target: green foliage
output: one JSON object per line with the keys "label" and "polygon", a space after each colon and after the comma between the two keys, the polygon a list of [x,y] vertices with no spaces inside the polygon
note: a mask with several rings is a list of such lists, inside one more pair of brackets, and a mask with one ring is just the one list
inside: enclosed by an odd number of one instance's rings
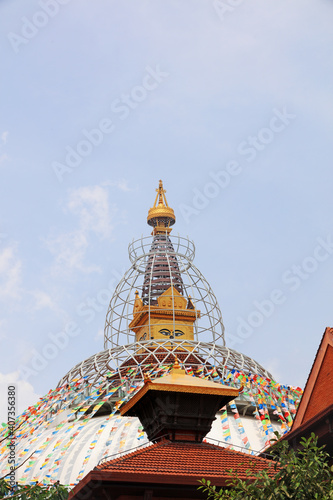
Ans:
{"label": "green foliage", "polygon": [[31,485],[23,486],[19,486],[14,492],[10,487],[6,481],[3,478],[0,482],[0,498],[7,500],[11,499],[20,500],[68,500],[68,491],[66,487],[61,485],[58,483],[52,484],[54,485],[45,486],[38,483]]}
{"label": "green foliage", "polygon": [[272,478],[266,470],[255,472],[250,470],[246,471],[246,479],[241,479],[235,470],[228,471],[232,479],[228,483],[228,489],[218,489],[207,480],[201,479],[199,488],[207,494],[207,499],[218,500],[284,500],[288,499],[299,500],[326,500],[333,499],[333,468],[328,465],[329,454],[324,451],[324,447],[318,447],[316,435],[312,434],[308,440],[301,438],[301,449],[296,452],[289,448],[287,441],[278,441],[273,448],[274,461],[272,461],[272,469],[275,474]]}

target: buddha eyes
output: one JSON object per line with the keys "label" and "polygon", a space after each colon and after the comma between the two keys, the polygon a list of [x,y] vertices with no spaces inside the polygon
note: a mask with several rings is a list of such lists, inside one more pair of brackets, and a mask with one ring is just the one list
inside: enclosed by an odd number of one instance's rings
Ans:
{"label": "buddha eyes", "polygon": [[170,336],[170,332],[171,334],[170,330],[164,329],[162,329],[158,332],[166,336]]}
{"label": "buddha eyes", "polygon": [[180,330],[176,330],[173,332],[172,332],[168,329],[162,329],[158,332],[162,334],[162,335],[169,336],[171,338],[177,337],[185,334],[181,331]]}

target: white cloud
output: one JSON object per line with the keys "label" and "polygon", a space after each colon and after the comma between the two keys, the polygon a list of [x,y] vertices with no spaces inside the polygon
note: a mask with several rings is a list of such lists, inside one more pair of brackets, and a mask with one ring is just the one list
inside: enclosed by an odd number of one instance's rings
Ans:
{"label": "white cloud", "polygon": [[111,221],[116,209],[111,209],[109,205],[108,195],[108,191],[104,188],[100,186],[93,186],[91,187],[83,187],[71,191],[68,207],[70,211],[79,217],[81,230],[85,235],[90,231],[94,232],[103,238],[110,238],[113,226]]}
{"label": "white cloud", "polygon": [[8,138],[8,131],[4,131],[3,133],[2,131],[1,138],[2,143],[4,146],[7,142]]}
{"label": "white cloud", "polygon": [[99,342],[101,338],[102,339],[104,336],[104,331],[103,329],[99,329],[96,334],[94,338],[94,340]]}
{"label": "white cloud", "polygon": [[282,380],[281,363],[279,359],[280,358],[274,357],[273,358],[269,358],[265,363],[265,367],[273,376],[274,380],[278,381]]}
{"label": "white cloud", "polygon": [[[38,289],[31,290],[23,286],[22,267],[22,262],[17,253],[16,245],[12,244],[0,249],[0,300],[4,307],[3,316],[5,313],[5,307],[9,307],[9,311],[15,310],[19,300],[19,309],[22,310],[22,308],[27,312],[36,311],[47,308],[62,314],[63,312],[55,301],[45,291]],[[4,330],[4,321],[0,319],[0,339],[8,337]]]}
{"label": "white cloud", "polygon": [[40,397],[35,391],[33,387],[28,381],[20,380],[18,371],[15,371],[7,374],[0,373],[0,399],[2,403],[0,406],[0,423],[7,422],[7,406],[6,404],[8,385],[14,385],[16,388],[16,416],[22,413],[27,407],[32,405],[36,403]]}
{"label": "white cloud", "polygon": [[1,319],[0,322],[0,340],[7,338],[7,335],[5,331],[6,321],[3,319]]}
{"label": "white cloud", "polygon": [[107,181],[103,183],[103,186],[107,186],[114,187],[123,192],[128,192],[135,191],[135,189],[129,187],[128,182],[126,179],[120,179],[116,181]]}
{"label": "white cloud", "polygon": [[117,210],[114,206],[110,207],[108,192],[106,188],[99,186],[88,186],[72,190],[70,193],[68,202],[65,208],[65,212],[70,212],[78,217],[78,228],[68,232],[55,236],[50,236],[45,242],[47,247],[55,258],[53,272],[58,273],[62,273],[74,270],[78,270],[85,273],[100,272],[100,268],[93,264],[86,263],[86,255],[91,235],[94,234],[103,240],[111,238],[113,227],[113,220]]}
{"label": "white cloud", "polygon": [[7,246],[0,251],[0,300],[16,299],[20,298],[21,292],[21,274],[22,264],[20,260],[16,255],[16,251],[14,246]]}
{"label": "white cloud", "polygon": [[46,242],[47,247],[51,253],[55,258],[53,272],[57,274],[66,272],[69,270],[78,270],[86,273],[99,272],[99,267],[94,265],[89,265],[84,262],[86,252],[88,245],[88,240],[84,230],[80,229],[72,232],[63,234],[53,238],[49,238]]}
{"label": "white cloud", "polygon": [[[8,138],[8,131],[5,131],[0,134],[0,149],[1,149],[6,145]],[[9,157],[6,153],[2,153],[1,155],[0,153],[0,165],[10,158]]]}
{"label": "white cloud", "polygon": [[35,311],[37,311],[46,308],[59,312],[59,308],[56,302],[52,299],[50,295],[45,292],[41,290],[34,290],[29,293],[32,297],[34,302],[32,308],[29,308]]}
{"label": "white cloud", "polygon": [[0,155],[0,164],[4,162],[8,159],[9,159],[8,155],[4,153],[5,154]]}

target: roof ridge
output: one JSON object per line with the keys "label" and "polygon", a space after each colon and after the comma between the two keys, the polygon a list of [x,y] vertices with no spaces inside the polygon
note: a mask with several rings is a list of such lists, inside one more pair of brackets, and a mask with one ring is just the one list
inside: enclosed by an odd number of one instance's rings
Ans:
{"label": "roof ridge", "polygon": [[120,462],[124,462],[128,459],[135,457],[139,454],[143,454],[154,448],[154,450],[159,447],[166,446],[179,447],[179,445],[187,446],[190,445],[203,445],[201,446],[209,445],[209,447],[214,448],[221,450],[227,448],[211,443],[203,442],[199,443],[195,442],[174,442],[167,440],[162,440],[158,442],[151,444],[147,446],[141,447],[132,451],[125,453],[119,457],[105,461],[101,464],[96,467],[100,468],[105,467],[112,463],[112,465]]}
{"label": "roof ridge", "polygon": [[290,431],[296,430],[299,426],[303,424],[310,401],[310,396],[313,392],[316,386],[318,378],[322,369],[324,365],[325,355],[329,346],[333,348],[332,338],[330,338],[333,334],[333,328],[329,327],[326,327],[324,333],[323,333],[315,356],[310,369],[304,388],[303,392],[292,427],[291,427]]}
{"label": "roof ridge", "polygon": [[154,443],[150,444],[148,441],[147,446],[142,446],[137,449],[134,450],[127,453],[125,450],[124,454],[119,457],[105,461],[96,467],[99,468],[104,468],[101,466],[105,466],[111,463],[113,464],[118,463],[121,461],[125,461],[127,459],[137,455],[143,453],[149,449],[154,447],[154,448],[158,446],[160,443]]}
{"label": "roof ridge", "polygon": [[[244,460],[258,462],[267,464],[271,464],[271,460],[261,457],[255,455],[251,455],[240,451],[232,450],[216,444],[207,442],[174,442],[166,440],[161,440],[161,441],[125,454],[117,458],[104,462],[97,467],[97,469],[101,470],[116,466],[120,464],[126,464],[126,462],[136,458],[136,457],[151,453],[155,453],[155,449],[165,447],[173,449],[181,448],[183,449],[197,447],[195,448],[208,449],[215,451],[222,452],[230,456],[238,456]],[[241,460],[238,464],[242,464]]]}
{"label": "roof ridge", "polygon": [[265,458],[261,457],[257,455],[248,454],[237,450],[233,450],[225,448],[225,451],[229,453],[248,457],[257,460],[263,461],[271,463],[272,461],[272,460]]}

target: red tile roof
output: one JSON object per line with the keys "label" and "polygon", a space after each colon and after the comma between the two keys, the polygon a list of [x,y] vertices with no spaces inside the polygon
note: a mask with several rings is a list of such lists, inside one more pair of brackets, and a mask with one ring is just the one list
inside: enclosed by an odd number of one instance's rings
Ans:
{"label": "red tile roof", "polygon": [[[96,470],[108,472],[124,472],[128,473],[162,475],[175,475],[199,478],[208,476],[213,477],[231,477],[227,472],[230,468],[237,469],[238,473],[245,476],[245,471],[252,468],[257,471],[273,466],[270,460],[259,458],[243,453],[231,450],[209,443],[185,443],[165,441],[161,441],[155,444],[128,454],[121,457],[99,465]],[[273,469],[271,474],[274,475]]]}
{"label": "red tile roof", "polygon": [[270,476],[274,476],[276,472],[272,461],[231,450],[209,443],[183,443],[164,440],[140,449],[104,463],[89,472],[71,492],[69,499],[76,500],[94,490],[94,494],[91,498],[99,498],[99,491],[105,490],[116,493],[119,489],[123,492],[136,487],[155,484],[154,488],[190,488],[192,493],[196,491],[199,485],[198,481],[203,478],[210,479],[217,487],[228,486],[230,480],[233,476],[228,472],[231,468],[243,479],[251,479],[251,475],[247,476],[245,471],[249,470],[257,472],[266,469]]}

